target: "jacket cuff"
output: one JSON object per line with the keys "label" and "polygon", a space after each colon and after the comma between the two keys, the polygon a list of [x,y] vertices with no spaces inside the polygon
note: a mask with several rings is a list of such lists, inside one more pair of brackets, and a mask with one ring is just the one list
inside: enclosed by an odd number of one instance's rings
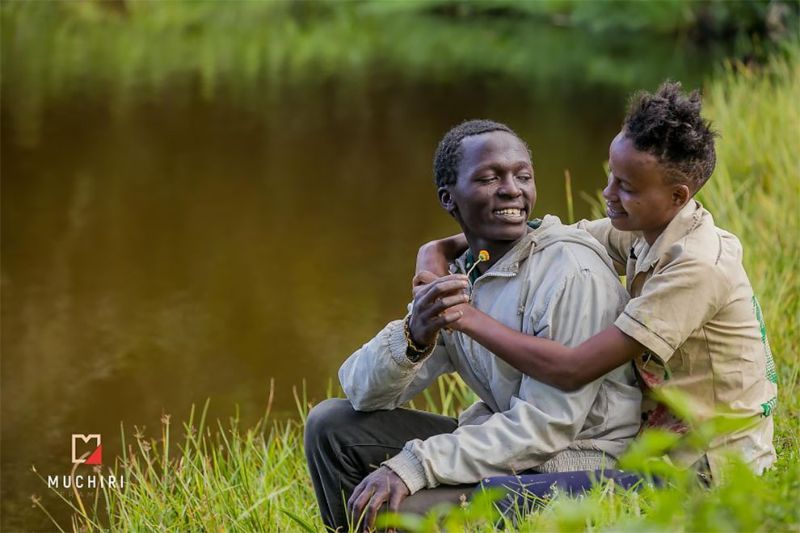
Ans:
{"label": "jacket cuff", "polygon": [[404,325],[404,320],[400,320],[391,322],[388,329],[388,337],[387,341],[389,352],[393,360],[402,368],[414,368],[420,366],[422,362],[426,360],[430,354],[426,355],[415,362],[410,360],[407,355],[408,343],[405,336]]}
{"label": "jacket cuff", "polygon": [[388,467],[400,477],[406,485],[411,495],[426,487],[427,485],[423,466],[414,454],[408,450],[404,449],[395,456],[381,463],[383,465]]}
{"label": "jacket cuff", "polygon": [[399,366],[406,368],[411,368],[416,365],[407,357],[406,352],[408,344],[405,337],[403,321],[398,320],[391,322],[388,333],[388,346],[391,357]]}

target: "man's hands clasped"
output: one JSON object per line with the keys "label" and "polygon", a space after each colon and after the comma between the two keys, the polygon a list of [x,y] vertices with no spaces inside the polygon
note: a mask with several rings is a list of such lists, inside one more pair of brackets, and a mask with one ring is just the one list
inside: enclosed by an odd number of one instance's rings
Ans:
{"label": "man's hands clasped", "polygon": [[422,272],[413,279],[413,291],[414,297],[413,310],[409,323],[409,332],[414,343],[423,346],[428,346],[436,341],[437,335],[442,328],[455,326],[468,310],[469,298],[465,291],[469,285],[466,276],[459,274],[437,277],[429,272]]}

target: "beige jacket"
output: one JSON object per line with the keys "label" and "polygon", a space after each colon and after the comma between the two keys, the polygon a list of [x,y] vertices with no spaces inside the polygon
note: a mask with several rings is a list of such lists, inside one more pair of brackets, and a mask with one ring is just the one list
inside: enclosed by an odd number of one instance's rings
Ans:
{"label": "beige jacket", "polygon": [[[390,322],[379,334],[348,358],[339,371],[340,382],[355,410],[396,409],[432,383],[439,374],[456,371],[481,399],[461,415],[456,432],[408,442],[399,454],[384,462],[404,480],[412,493],[441,484],[475,483],[488,476],[505,475],[530,469],[542,471],[586,470],[612,465],[639,429],[641,396],[629,363],[576,391],[566,393],[525,376],[460,332],[443,333],[434,352],[426,360],[413,364],[408,358],[401,320]],[[562,225],[556,217],[549,216],[476,281],[472,290],[473,305],[506,325],[527,334],[550,338],[571,347],[611,325],[628,301],[605,250],[584,231]],[[457,265],[463,272],[463,257]]]}
{"label": "beige jacket", "polygon": [[[705,420],[720,411],[752,421],[746,429],[717,437],[705,452],[713,477],[718,479],[727,452],[738,452],[757,473],[773,464],[776,457],[773,445],[773,416],[777,394],[777,376],[760,307],[742,263],[742,247],[734,235],[716,227],[711,214],[695,201],[690,201],[675,217],[651,247],[638,233],[615,230],[608,219],[578,223],[606,247],[621,274],[625,274],[631,299],[615,323],[619,329],[645,346],[648,351],[634,360],[644,389],[676,389],[690,396],[700,421]],[[658,427],[683,432],[688,428],[664,407],[646,398],[643,402],[644,427]],[[688,467],[702,458],[703,450],[680,449],[669,455],[679,465]]]}

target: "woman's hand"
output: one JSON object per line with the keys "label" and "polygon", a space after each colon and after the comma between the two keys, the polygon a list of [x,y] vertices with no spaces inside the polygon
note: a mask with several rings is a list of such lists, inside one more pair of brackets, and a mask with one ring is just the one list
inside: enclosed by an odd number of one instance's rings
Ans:
{"label": "woman's hand", "polygon": [[418,252],[416,266],[416,272],[428,271],[438,276],[446,276],[449,272],[449,264],[466,251],[467,247],[467,241],[463,234],[454,235],[440,240],[432,241],[421,246]]}
{"label": "woman's hand", "polygon": [[422,289],[422,287],[431,283],[440,277],[441,277],[429,271],[421,271],[416,274],[412,279],[412,296],[415,297],[418,292]]}
{"label": "woman's hand", "polygon": [[428,271],[439,277],[446,276],[449,272],[449,264],[448,259],[445,255],[441,241],[432,241],[423,245],[419,248],[416,263],[416,272]]}

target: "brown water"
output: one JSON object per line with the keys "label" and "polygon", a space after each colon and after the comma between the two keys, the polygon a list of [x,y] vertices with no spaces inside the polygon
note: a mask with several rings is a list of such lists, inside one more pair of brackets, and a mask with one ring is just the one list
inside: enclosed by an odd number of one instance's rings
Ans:
{"label": "brown water", "polygon": [[403,315],[418,245],[458,229],[437,204],[431,176],[431,156],[441,134],[465,118],[486,117],[509,123],[532,147],[539,198],[533,215],[566,214],[563,171],[571,171],[577,216],[588,216],[588,205],[577,197],[579,190],[593,194],[601,186],[608,143],[618,129],[628,88],[606,89],[585,84],[532,88],[504,78],[490,83],[475,79],[429,84],[387,77],[354,87],[341,81],[279,91],[253,110],[222,89],[210,100],[195,86],[165,87],[160,94],[119,104],[101,90],[44,101],[40,120],[28,122],[22,100],[2,101],[2,472],[3,529],[51,528],[39,510],[31,509],[30,494],[44,496],[47,507],[61,517],[67,510],[29,470],[32,464],[44,475],[69,472],[71,433],[102,433],[106,465],[120,452],[120,423],[130,435],[135,424],[154,437],[162,412],[182,421],[191,406],[211,398],[212,416],[229,417],[239,404],[244,424],[252,423],[264,410],[271,378],[276,384],[274,409],[282,416],[295,412],[292,388],[305,382],[310,399],[320,400],[343,360],[391,319]]}

